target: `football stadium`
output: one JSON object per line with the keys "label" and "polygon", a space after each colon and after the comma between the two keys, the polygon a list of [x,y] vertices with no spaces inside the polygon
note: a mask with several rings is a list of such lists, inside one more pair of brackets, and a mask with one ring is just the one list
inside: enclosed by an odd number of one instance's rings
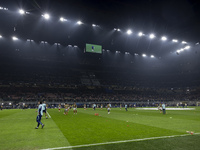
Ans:
{"label": "football stadium", "polygon": [[195,0],[85,0],[8,0],[0,2],[0,126],[0,150],[126,150],[138,149],[145,150],[199,150],[200,144],[200,49],[199,41],[200,37],[200,2]]}

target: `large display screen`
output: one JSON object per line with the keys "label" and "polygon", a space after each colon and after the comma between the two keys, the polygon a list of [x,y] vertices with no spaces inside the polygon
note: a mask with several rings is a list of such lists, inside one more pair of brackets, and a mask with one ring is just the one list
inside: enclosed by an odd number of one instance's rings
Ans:
{"label": "large display screen", "polygon": [[86,52],[95,53],[100,53],[101,55],[102,51],[102,46],[100,45],[90,44],[86,44]]}

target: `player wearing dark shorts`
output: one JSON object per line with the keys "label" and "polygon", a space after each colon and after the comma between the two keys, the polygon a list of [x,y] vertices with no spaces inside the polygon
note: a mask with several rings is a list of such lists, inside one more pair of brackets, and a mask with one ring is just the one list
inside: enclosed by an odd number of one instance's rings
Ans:
{"label": "player wearing dark shorts", "polygon": [[43,114],[44,112],[47,120],[48,119],[46,111],[46,101],[44,101],[42,105]]}
{"label": "player wearing dark shorts", "polygon": [[42,106],[43,108],[42,103],[41,101],[39,102],[38,103],[39,107],[38,105],[38,114],[36,120],[38,124],[36,128],[34,129],[38,129],[39,128],[39,124],[40,126],[41,124],[43,129],[44,125],[41,121],[43,113],[43,111]]}

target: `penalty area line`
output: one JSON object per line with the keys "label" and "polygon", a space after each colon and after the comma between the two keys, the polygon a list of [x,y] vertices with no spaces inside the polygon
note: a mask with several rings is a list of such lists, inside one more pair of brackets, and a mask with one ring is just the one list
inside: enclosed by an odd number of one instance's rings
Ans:
{"label": "penalty area line", "polygon": [[51,118],[50,114],[47,112],[46,112],[49,118]]}
{"label": "penalty area line", "polygon": [[[184,134],[182,135],[176,135],[168,136],[154,137],[139,139],[126,140],[120,141],[107,142],[103,143],[96,143],[92,144],[78,145],[74,146],[58,147],[54,148],[40,149],[43,150],[51,150],[66,149],[76,148],[87,147],[94,146],[105,145],[114,144],[123,143],[132,142],[145,141],[149,140],[164,139],[168,138],[181,137],[188,136],[191,134]],[[194,135],[199,135],[200,133],[194,133]]]}

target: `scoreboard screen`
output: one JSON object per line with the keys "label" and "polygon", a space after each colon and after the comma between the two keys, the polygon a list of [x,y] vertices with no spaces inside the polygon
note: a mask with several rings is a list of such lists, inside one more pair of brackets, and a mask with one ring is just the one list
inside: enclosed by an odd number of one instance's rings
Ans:
{"label": "scoreboard screen", "polygon": [[86,52],[95,53],[100,53],[101,55],[102,51],[102,46],[100,45],[90,44],[86,44]]}

